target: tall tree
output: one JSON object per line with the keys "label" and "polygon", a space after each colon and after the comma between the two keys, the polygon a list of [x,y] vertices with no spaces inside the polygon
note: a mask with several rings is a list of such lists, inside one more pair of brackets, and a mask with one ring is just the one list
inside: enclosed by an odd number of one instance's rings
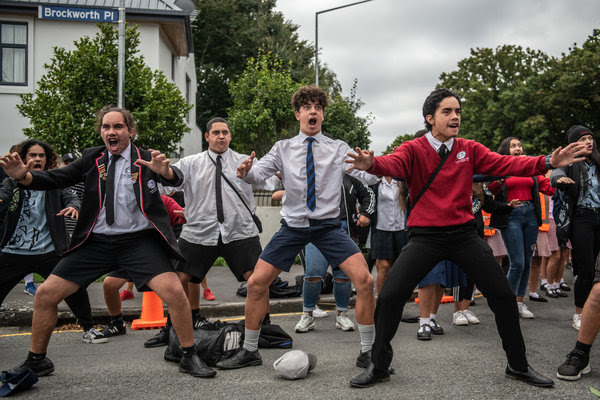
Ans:
{"label": "tall tree", "polygon": [[292,79],[290,63],[283,62],[270,53],[260,52],[258,58],[249,58],[246,69],[239,79],[231,83],[230,87],[233,105],[229,110],[229,121],[232,132],[232,147],[239,152],[249,154],[254,150],[259,157],[267,153],[275,141],[288,137],[296,134],[296,122],[290,101],[292,95],[300,85]]}
{"label": "tall tree", "polygon": [[471,49],[471,56],[458,62],[457,71],[441,74],[439,87],[447,87],[457,92],[461,97],[463,110],[461,132],[464,137],[474,139],[490,147],[495,149],[503,138],[509,136],[516,136],[521,138],[527,152],[535,151],[532,139],[539,133],[530,131],[536,116],[534,103],[532,99],[533,94],[528,82],[537,76],[546,72],[552,63],[552,58],[542,52],[511,45],[503,45],[495,49],[485,48]]}
{"label": "tall tree", "polygon": [[215,116],[227,116],[227,109],[233,105],[233,100],[229,92],[229,85],[243,73],[248,59],[257,56],[260,48],[270,52],[284,63],[290,63],[290,75],[297,82],[307,81],[312,72],[310,67],[314,49],[305,41],[300,40],[296,32],[297,26],[286,20],[282,14],[273,10],[277,0],[197,0],[198,16],[193,27],[198,87],[196,108],[198,124],[203,127],[209,119]]}
{"label": "tall tree", "polygon": [[[21,114],[30,119],[32,127],[23,130],[26,136],[43,140],[51,144],[60,153],[76,151],[81,152],[84,148],[102,144],[100,136],[95,130],[96,122],[94,114],[106,104],[117,103],[117,72],[118,34],[111,24],[98,24],[99,31],[94,38],[84,37],[75,42],[75,48],[72,52],[56,46],[50,63],[45,65],[46,73],[38,82],[34,93],[21,95],[21,102],[17,107]],[[135,27],[126,30],[126,66],[124,98],[124,106],[134,114],[138,130],[136,143],[143,147],[151,147],[165,152],[175,150],[177,144],[189,129],[184,118],[191,108],[176,86],[168,81],[161,71],[154,71],[145,65],[143,56],[138,55],[139,33]]]}

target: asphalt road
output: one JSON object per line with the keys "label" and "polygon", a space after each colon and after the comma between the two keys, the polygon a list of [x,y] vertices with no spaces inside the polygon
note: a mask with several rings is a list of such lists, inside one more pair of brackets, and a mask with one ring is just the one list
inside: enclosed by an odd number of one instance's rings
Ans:
{"label": "asphalt road", "polygon": [[[273,322],[281,325],[294,338],[294,348],[314,353],[319,360],[315,369],[305,380],[289,381],[276,377],[271,363],[287,350],[262,349],[263,366],[231,371],[219,371],[214,379],[195,378],[178,372],[177,365],[162,360],[164,348],[144,349],[142,343],[156,331],[128,331],[127,335],[114,338],[107,344],[87,344],[81,341],[82,332],[61,332],[53,334],[48,352],[56,367],[54,374],[42,378],[32,389],[14,397],[33,399],[127,399],[150,398],[157,399],[180,398],[224,399],[327,399],[331,398],[358,399],[366,398],[389,399],[405,398],[462,399],[596,399],[590,391],[590,385],[600,390],[600,345],[592,350],[592,372],[576,383],[555,379],[556,385],[553,389],[540,389],[506,378],[504,374],[505,359],[490,310],[482,298],[473,309],[482,322],[479,326],[455,327],[451,325],[453,305],[444,303],[440,308],[438,320],[446,331],[446,335],[434,337],[432,341],[422,342],[416,339],[417,324],[402,323],[393,342],[395,355],[392,365],[397,371],[390,381],[367,389],[351,389],[348,384],[349,379],[362,371],[353,364],[359,352],[359,332],[342,332],[336,329],[333,312],[326,318],[317,320],[317,329],[309,333],[295,334],[292,329],[299,318],[298,313],[271,317]],[[551,299],[549,303],[529,303],[536,316],[535,320],[520,320],[528,350],[529,363],[538,371],[552,377],[574,344],[577,332],[571,328],[572,298]],[[26,357],[30,336],[23,328],[1,327],[0,332],[0,370],[10,369]],[[410,304],[404,309],[407,314],[417,315],[417,306]]]}

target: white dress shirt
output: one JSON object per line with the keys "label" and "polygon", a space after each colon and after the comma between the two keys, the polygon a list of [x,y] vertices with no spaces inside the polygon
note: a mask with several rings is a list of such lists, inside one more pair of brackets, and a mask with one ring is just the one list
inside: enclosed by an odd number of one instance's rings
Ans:
{"label": "white dress shirt", "polygon": [[[279,170],[281,173],[285,192],[282,202],[281,215],[290,227],[309,227],[309,219],[321,220],[338,218],[340,212],[339,208],[343,176],[350,164],[344,162],[349,152],[354,152],[345,142],[325,136],[321,133],[316,134],[312,147],[315,171],[316,207],[312,212],[307,206],[307,187],[306,164],[308,136],[300,132],[297,136],[276,142],[267,155],[260,160],[255,162],[244,180],[249,183],[261,182]],[[349,173],[367,184],[375,184],[378,178],[362,171],[354,170]]]}
{"label": "white dress shirt", "polygon": [[[183,184],[175,190],[183,189],[184,194],[186,222],[183,226],[180,237],[191,243],[209,246],[216,246],[220,235],[223,243],[249,238],[258,235],[258,230],[249,212],[229,184],[221,177],[224,222],[219,224],[217,217],[215,186],[216,167],[209,157],[216,162],[218,154],[208,150],[203,152],[182,158],[173,165],[180,169],[184,177]],[[221,156],[222,172],[234,186],[254,214],[256,206],[252,189],[274,190],[276,183],[279,179],[272,174],[254,186],[237,178],[237,167],[250,156],[227,149]],[[162,192],[170,193],[173,188],[165,187]]]}
{"label": "white dress shirt", "polygon": [[[106,214],[104,203],[101,209],[96,223],[93,229],[94,233],[109,235],[114,235],[141,231],[151,228],[151,224],[143,214],[140,209],[135,195],[131,173],[131,142],[128,147],[120,154],[121,156],[116,162],[115,166],[114,215],[115,221],[111,226],[107,225],[105,220]],[[111,154],[109,152],[109,160],[107,164],[107,172],[112,163],[110,159]]]}
{"label": "white dress shirt", "polygon": [[377,206],[377,222],[376,229],[384,231],[399,231],[405,229],[405,214],[400,207],[399,196],[400,188],[397,181],[393,179],[388,183],[386,179],[382,178],[378,187]]}
{"label": "white dress shirt", "polygon": [[432,146],[435,150],[437,152],[438,152],[442,144],[444,144],[448,150],[448,154],[451,152],[454,141],[454,138],[451,138],[445,142],[442,142],[434,137],[431,132],[432,131],[428,131],[426,135],[425,135],[428,141]]}

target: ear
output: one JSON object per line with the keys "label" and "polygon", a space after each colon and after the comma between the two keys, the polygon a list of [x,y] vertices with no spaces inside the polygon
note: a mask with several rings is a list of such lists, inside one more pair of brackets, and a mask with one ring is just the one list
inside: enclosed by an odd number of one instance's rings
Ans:
{"label": "ear", "polygon": [[204,137],[207,142],[208,142],[209,134],[208,132],[205,132]]}
{"label": "ear", "polygon": [[295,116],[298,121],[300,121],[300,113],[297,111],[295,111]]}
{"label": "ear", "polygon": [[434,118],[433,115],[430,114],[426,116],[425,119],[430,125],[433,125]]}

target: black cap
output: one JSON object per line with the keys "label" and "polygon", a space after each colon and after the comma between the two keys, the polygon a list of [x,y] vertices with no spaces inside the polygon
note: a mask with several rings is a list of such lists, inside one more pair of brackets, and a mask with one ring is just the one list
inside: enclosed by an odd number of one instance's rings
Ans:
{"label": "black cap", "polygon": [[63,163],[65,162],[72,161],[76,160],[77,157],[72,153],[67,153],[63,155],[62,156],[61,158]]}
{"label": "black cap", "polygon": [[575,125],[570,128],[567,134],[568,134],[568,139],[569,143],[572,143],[576,142],[582,137],[586,135],[590,135],[595,139],[594,133],[588,128],[583,126],[577,125]]}

